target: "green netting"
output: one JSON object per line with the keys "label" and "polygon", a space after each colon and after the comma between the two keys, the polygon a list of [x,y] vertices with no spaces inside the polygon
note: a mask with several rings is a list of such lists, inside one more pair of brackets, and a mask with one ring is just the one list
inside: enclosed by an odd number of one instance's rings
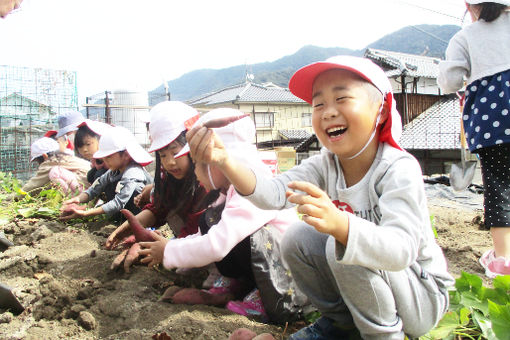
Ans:
{"label": "green netting", "polygon": [[0,65],[0,172],[11,172],[19,179],[26,180],[34,174],[35,168],[30,162],[30,146],[33,141],[43,136],[48,130],[55,129],[57,116],[62,112],[78,109],[78,98],[76,78],[76,72],[57,70]]}

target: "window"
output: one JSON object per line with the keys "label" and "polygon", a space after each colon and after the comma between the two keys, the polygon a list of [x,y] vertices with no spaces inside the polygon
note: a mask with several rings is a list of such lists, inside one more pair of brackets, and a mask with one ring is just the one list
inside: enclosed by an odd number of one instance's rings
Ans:
{"label": "window", "polygon": [[255,112],[254,117],[256,128],[270,128],[274,127],[274,114],[273,112],[269,112],[259,113]]}
{"label": "window", "polygon": [[311,117],[312,114],[310,113],[302,113],[302,127],[310,127],[312,126]]}

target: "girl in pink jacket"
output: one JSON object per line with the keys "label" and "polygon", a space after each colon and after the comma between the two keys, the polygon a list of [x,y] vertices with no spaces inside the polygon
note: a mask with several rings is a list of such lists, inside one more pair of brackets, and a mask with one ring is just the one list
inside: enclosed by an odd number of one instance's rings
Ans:
{"label": "girl in pink jacket", "polygon": [[[202,163],[195,163],[195,172],[200,182],[209,190],[217,190],[220,196],[205,212],[199,222],[199,233],[180,239],[168,240],[153,232],[153,237],[158,241],[141,243],[140,255],[147,255],[142,261],[152,266],[163,262],[165,269],[201,267],[214,263],[222,275],[209,290],[200,290],[192,288],[183,289],[174,294],[171,300],[175,303],[222,305],[239,314],[253,316],[261,320],[284,323],[300,316],[306,300],[298,290],[283,263],[280,254],[280,242],[285,231],[297,218],[296,210],[263,210],[256,207],[238,193],[218,168]],[[210,129],[211,133],[217,134],[231,155],[266,174],[272,176],[270,169],[262,162],[255,147],[252,143],[255,133],[254,123],[247,117],[226,126]],[[242,113],[233,109],[215,109],[202,116],[195,124],[203,124],[213,119],[241,115]],[[244,301],[234,301],[243,297]]]}

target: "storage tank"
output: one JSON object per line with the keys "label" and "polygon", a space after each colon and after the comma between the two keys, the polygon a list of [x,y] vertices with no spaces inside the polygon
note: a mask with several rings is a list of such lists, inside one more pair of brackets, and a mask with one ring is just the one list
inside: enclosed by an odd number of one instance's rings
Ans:
{"label": "storage tank", "polygon": [[148,97],[147,92],[140,92],[125,90],[115,90],[108,95],[110,107],[111,124],[124,127],[131,131],[135,136],[138,142],[144,147],[148,146],[149,142],[148,134],[145,123],[141,119],[142,115],[147,115],[149,110],[148,103]]}

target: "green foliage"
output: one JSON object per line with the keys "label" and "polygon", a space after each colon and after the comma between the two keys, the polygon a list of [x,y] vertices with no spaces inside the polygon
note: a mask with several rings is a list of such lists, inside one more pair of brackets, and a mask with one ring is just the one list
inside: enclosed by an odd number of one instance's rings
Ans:
{"label": "green foliage", "polygon": [[437,240],[438,236],[437,230],[435,226],[435,219],[434,215],[430,215],[430,221],[431,227],[433,231],[434,235]]}
{"label": "green foliage", "polygon": [[444,316],[435,329],[432,330],[426,335],[419,338],[423,340],[428,339],[487,339],[491,340],[495,339],[502,340],[510,339],[510,276],[498,276],[493,281],[494,288],[485,287],[481,278],[476,275],[462,272],[461,276],[456,280],[455,288],[449,291],[450,301],[449,311]]}
{"label": "green foliage", "polygon": [[3,203],[0,207],[0,225],[5,224],[17,217],[29,218],[32,217],[42,217],[50,219],[56,219],[60,214],[60,209],[64,196],[61,191],[51,187],[45,188],[37,193],[27,193],[22,190],[19,180],[14,177],[9,172],[8,174],[0,172],[0,199]]}

